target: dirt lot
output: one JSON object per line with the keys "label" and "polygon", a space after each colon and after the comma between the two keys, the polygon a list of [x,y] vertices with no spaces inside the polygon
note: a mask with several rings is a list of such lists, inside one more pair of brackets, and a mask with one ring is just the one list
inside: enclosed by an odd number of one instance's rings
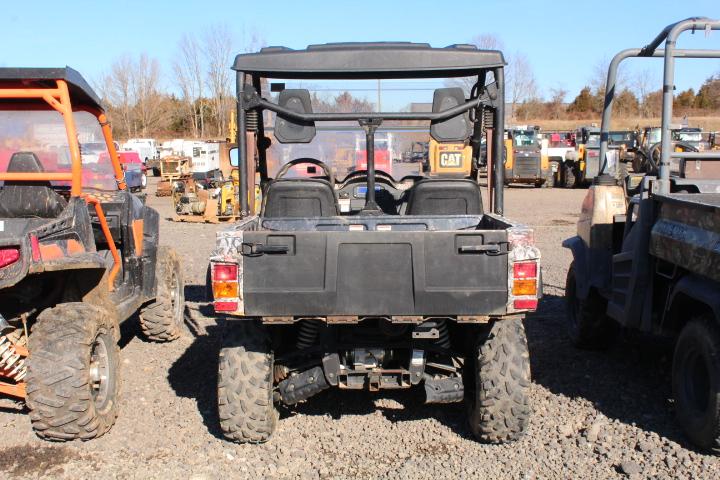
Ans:
{"label": "dirt lot", "polygon": [[[472,439],[460,404],[424,406],[422,390],[380,394],[328,391],[291,410],[283,410],[278,432],[270,443],[257,446],[231,444],[221,439],[215,405],[218,326],[203,302],[206,261],[213,246],[216,226],[162,222],[162,242],[176,247],[185,259],[187,318],[192,333],[172,344],[160,345],[143,341],[134,322],[124,325],[122,345],[122,398],[120,416],[114,428],[102,438],[88,443],[54,444],[38,440],[31,431],[28,416],[13,410],[0,410],[0,475],[21,478],[210,478],[610,478],[720,478],[720,459],[693,451],[673,422],[668,376],[670,352],[664,346],[648,349],[627,338],[606,353],[580,352],[572,348],[564,335],[562,294],[570,255],[559,244],[573,233],[584,191],[519,188],[506,189],[506,215],[534,226],[543,257],[545,296],[537,313],[526,319],[533,375],[532,400],[534,414],[528,435],[515,444],[498,446],[480,445]],[[149,202],[165,217],[170,216],[169,199],[149,196]]]}

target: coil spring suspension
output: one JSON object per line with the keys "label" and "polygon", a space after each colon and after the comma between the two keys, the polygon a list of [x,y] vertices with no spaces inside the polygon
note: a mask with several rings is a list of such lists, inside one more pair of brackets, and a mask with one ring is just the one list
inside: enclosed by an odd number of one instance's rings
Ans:
{"label": "coil spring suspension", "polygon": [[25,357],[17,351],[14,343],[5,335],[0,335],[0,375],[15,380],[17,383],[23,380],[27,373],[27,368],[25,364]]}
{"label": "coil spring suspension", "polygon": [[438,338],[436,342],[437,345],[443,348],[449,349],[451,345],[450,338],[449,329],[446,320],[442,319],[437,321],[437,329],[439,334]]}
{"label": "coil spring suspension", "polygon": [[317,339],[321,325],[321,322],[316,320],[303,320],[299,322],[298,338],[296,345],[298,349],[305,349],[314,345]]}
{"label": "coil spring suspension", "polygon": [[486,129],[494,124],[494,111],[489,108],[483,108],[482,115],[483,115],[482,119],[483,131],[483,137],[486,137]]}
{"label": "coil spring suspension", "polygon": [[258,112],[254,110],[246,111],[246,130],[249,132],[253,132],[257,131],[258,127],[259,117]]}

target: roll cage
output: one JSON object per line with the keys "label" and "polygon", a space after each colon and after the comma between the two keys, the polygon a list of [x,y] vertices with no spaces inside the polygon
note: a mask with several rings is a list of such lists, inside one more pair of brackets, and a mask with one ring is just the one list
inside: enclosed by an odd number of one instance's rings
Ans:
{"label": "roll cage", "polygon": [[[672,158],[687,159],[720,160],[720,152],[671,152],[674,79],[676,58],[720,58],[720,50],[710,49],[676,49],[676,42],[681,33],[690,30],[708,32],[712,30],[720,30],[720,21],[702,17],[692,17],[669,25],[648,44],[642,48],[627,49],[620,52],[613,58],[609,66],[606,84],[606,90],[601,128],[600,157],[603,162],[600,172],[605,172],[607,164],[606,158],[617,77],[617,71],[621,62],[628,58],[641,57],[663,58],[664,66],[662,96],[661,145],[661,154],[655,191],[660,194],[670,194],[670,162]],[[664,41],[664,49],[659,48]]]}
{"label": "roll cage", "polygon": [[[504,59],[501,52],[492,50],[479,50],[471,45],[454,45],[444,48],[432,48],[426,43],[374,43],[341,43],[309,46],[306,50],[294,50],[284,47],[265,48],[256,53],[237,55],[233,67],[236,72],[238,169],[246,180],[240,182],[239,192],[241,216],[246,216],[254,210],[254,197],[249,199],[250,181],[254,182],[254,167],[248,163],[248,131],[255,132],[253,147],[257,149],[257,164],[262,184],[268,181],[267,164],[267,151],[270,142],[265,138],[263,112],[267,110],[303,126],[314,126],[314,122],[357,121],[366,133],[367,191],[363,213],[371,214],[379,211],[375,201],[375,171],[374,138],[376,130],[387,120],[414,120],[440,122],[470,112],[471,131],[470,140],[475,158],[479,157],[481,141],[488,137],[488,158],[492,159],[492,173],[489,177],[492,211],[501,215],[503,211],[503,194],[504,174],[502,152],[504,125]],[[316,113],[301,111],[266,100],[261,95],[263,81],[270,78],[332,80],[437,78],[453,78],[474,77],[478,79],[470,93],[470,98],[452,107],[432,112],[372,112],[350,113]],[[488,73],[492,73],[492,81],[488,82]],[[252,115],[257,115],[258,121],[254,123]]]}
{"label": "roll cage", "polygon": [[0,172],[0,181],[23,182],[31,183],[35,182],[66,181],[70,182],[70,196],[84,199],[87,204],[93,206],[114,261],[114,265],[108,276],[109,290],[113,289],[114,280],[120,269],[121,260],[113,239],[99,199],[93,195],[83,192],[82,177],[82,160],[79,139],[72,112],[81,110],[87,111],[96,117],[101,127],[115,177],[119,190],[126,190],[125,178],[113,140],[110,125],[98,97],[78,72],[68,67],[63,68],[0,68],[0,109],[11,105],[13,109],[36,109],[45,105],[62,114],[70,155],[70,172]]}

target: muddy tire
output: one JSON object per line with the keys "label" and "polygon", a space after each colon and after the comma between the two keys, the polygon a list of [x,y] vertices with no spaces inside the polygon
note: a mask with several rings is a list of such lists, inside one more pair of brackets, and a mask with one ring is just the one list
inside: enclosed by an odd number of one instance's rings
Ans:
{"label": "muddy tire", "polygon": [[248,320],[239,320],[227,325],[224,331],[219,358],[218,385],[218,410],[221,429],[226,439],[240,443],[260,443],[268,441],[276,428],[278,415],[273,403],[273,371],[274,357],[269,345],[269,341],[262,325]]}
{"label": "muddy tire", "polygon": [[475,349],[473,380],[474,388],[470,388],[466,399],[470,427],[474,435],[479,441],[487,443],[500,443],[516,440],[522,436],[528,427],[531,410],[529,406],[529,392],[531,379],[528,346],[522,319],[494,321],[487,333],[482,335]]}
{"label": "muddy tire", "polygon": [[618,324],[606,315],[607,301],[591,288],[587,298],[581,300],[577,296],[577,285],[574,262],[568,268],[565,294],[567,322],[567,333],[574,346],[585,349],[604,349],[609,347],[617,336]]}
{"label": "muddy tire", "polygon": [[180,263],[176,252],[170,248],[162,246],[158,248],[156,272],[157,291],[155,300],[142,308],[140,314],[140,322],[143,333],[149,340],[160,342],[166,342],[174,340],[180,337],[184,330],[184,286],[180,268]]}
{"label": "muddy tire", "polygon": [[577,181],[574,168],[570,165],[563,165],[563,184],[564,188],[575,188]]}
{"label": "muddy tire", "polygon": [[29,349],[27,383],[27,400],[32,426],[38,436],[46,440],[65,441],[77,439],[88,440],[101,436],[109,430],[116,420],[118,409],[119,377],[119,348],[117,344],[119,334],[116,322],[104,311],[91,305],[82,303],[67,303],[42,311],[33,327],[29,339]]}
{"label": "muddy tire", "polygon": [[673,396],[675,400],[677,420],[688,438],[696,445],[705,450],[720,454],[720,329],[711,316],[700,316],[689,321],[682,330],[677,342],[673,359],[672,378]]}

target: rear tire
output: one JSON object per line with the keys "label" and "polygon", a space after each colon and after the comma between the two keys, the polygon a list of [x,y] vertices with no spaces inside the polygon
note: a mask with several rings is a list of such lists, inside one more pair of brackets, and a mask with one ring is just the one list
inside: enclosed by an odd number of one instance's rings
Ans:
{"label": "rear tire", "polygon": [[549,175],[545,181],[543,185],[543,188],[554,188],[555,186],[555,177],[556,173],[551,170]]}
{"label": "rear tire", "polygon": [[159,177],[161,173],[159,168],[152,168],[152,170],[153,176],[158,177]]}
{"label": "rear tire", "polygon": [[720,329],[711,316],[700,316],[689,321],[682,330],[677,342],[673,359],[672,376],[673,395],[675,400],[677,420],[687,436],[695,445],[720,455]]}
{"label": "rear tire", "polygon": [[157,253],[156,276],[157,287],[155,300],[143,307],[140,313],[140,322],[143,333],[150,340],[158,342],[169,342],[180,337],[184,329],[184,286],[180,268],[180,264],[177,254],[171,247],[160,246]]}
{"label": "rear tire", "polygon": [[46,440],[65,441],[77,439],[88,440],[101,436],[109,430],[117,418],[119,385],[119,348],[117,344],[119,333],[115,321],[104,311],[86,303],[65,303],[43,311],[33,326],[29,339],[29,350],[27,384],[27,400],[32,426],[38,436]]}
{"label": "rear tire", "polygon": [[468,367],[474,368],[472,378],[475,387],[469,390],[467,398],[469,424],[474,435],[479,441],[487,443],[500,443],[516,440],[522,436],[528,427],[531,410],[529,406],[529,394],[531,378],[528,347],[523,322],[519,319],[495,321],[490,327],[488,332],[480,338],[474,352],[474,362],[468,362]]}
{"label": "rear tire", "polygon": [[577,294],[577,285],[573,261],[568,270],[565,295],[567,311],[568,329],[568,335],[575,346],[579,348],[590,349],[604,349],[610,346],[617,335],[618,325],[605,314],[607,307],[607,301],[591,288],[586,299],[578,299]]}
{"label": "rear tire", "polygon": [[646,169],[646,161],[643,155],[638,152],[634,157],[632,161],[632,166],[633,172],[637,174],[641,173],[645,173]]}
{"label": "rear tire", "polygon": [[627,163],[623,162],[619,162],[617,166],[616,179],[621,186],[625,184],[625,179],[629,176]]}
{"label": "rear tire", "polygon": [[563,166],[563,173],[564,179],[563,186],[566,188],[575,188],[577,180],[575,174],[574,167],[567,164]]}
{"label": "rear tire", "polygon": [[250,320],[233,321],[224,330],[219,358],[218,391],[218,411],[221,429],[226,439],[240,443],[263,443],[270,439],[277,426],[278,414],[273,403],[273,374],[274,356],[270,348],[268,337],[262,325]]}

